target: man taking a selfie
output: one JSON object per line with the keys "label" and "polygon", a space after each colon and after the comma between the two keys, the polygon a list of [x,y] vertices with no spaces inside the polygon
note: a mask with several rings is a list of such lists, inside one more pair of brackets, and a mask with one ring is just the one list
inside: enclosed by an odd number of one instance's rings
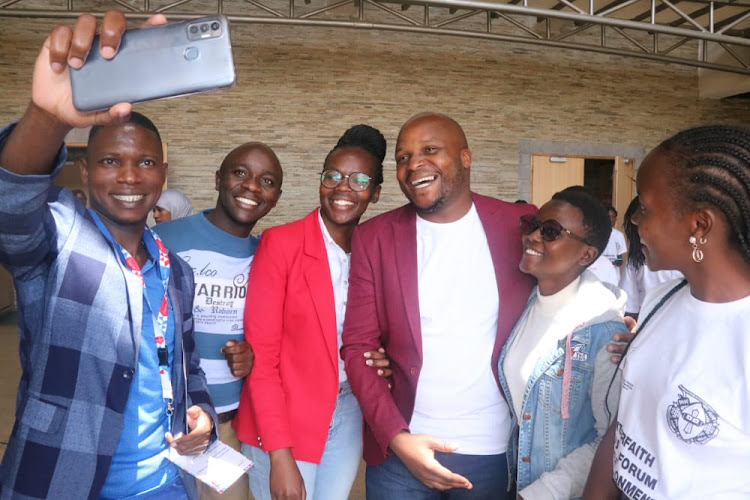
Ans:
{"label": "man taking a selfie", "polygon": [[[0,469],[1,498],[119,498],[142,494],[144,498],[196,498],[194,481],[165,458],[171,446],[182,454],[201,454],[214,436],[215,415],[194,348],[192,311],[193,281],[191,268],[165,248],[158,236],[145,228],[146,219],[159,197],[167,172],[158,130],[145,116],[132,112],[130,104],[119,104],[106,111],[84,114],[72,108],[69,67],[81,67],[90,48],[109,58],[115,54],[126,23],[121,12],[109,11],[103,22],[100,47],[90,47],[97,23],[93,16],[80,16],[73,30],[60,26],[50,33],[35,64],[31,102],[21,120],[0,130],[0,263],[13,274],[18,299],[21,366],[23,371],[18,392],[15,424]],[[63,139],[72,128],[93,125],[81,174],[91,198],[89,211],[68,192],[51,184],[67,159]],[[151,25],[165,22],[162,16],[150,19]]]}

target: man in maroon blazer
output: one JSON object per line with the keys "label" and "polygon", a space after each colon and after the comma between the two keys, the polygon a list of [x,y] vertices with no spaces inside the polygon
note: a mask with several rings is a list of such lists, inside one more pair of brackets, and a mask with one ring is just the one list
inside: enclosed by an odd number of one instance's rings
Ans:
{"label": "man in maroon blazer", "polygon": [[[367,462],[367,500],[439,498],[440,490],[448,490],[448,498],[507,499],[507,466],[505,450],[510,432],[510,412],[497,382],[497,361],[501,347],[526,304],[533,282],[518,270],[521,253],[519,217],[536,209],[532,205],[507,203],[470,192],[471,153],[461,126],[446,115],[426,113],[414,116],[401,128],[396,147],[397,178],[410,203],[361,224],[354,233],[348,298],[342,350],[350,383],[361,405],[366,422],[364,457]],[[392,386],[362,362],[364,353],[382,346],[391,358]]]}

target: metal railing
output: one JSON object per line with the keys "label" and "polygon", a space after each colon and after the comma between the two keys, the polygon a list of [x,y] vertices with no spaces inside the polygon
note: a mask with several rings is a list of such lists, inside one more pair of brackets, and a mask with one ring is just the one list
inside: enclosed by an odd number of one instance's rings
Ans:
{"label": "metal railing", "polygon": [[[593,0],[559,0],[551,6],[544,0],[512,0],[508,3],[465,0],[426,0],[404,1],[346,0],[251,0],[228,2],[221,0],[176,0],[169,4],[144,0],[137,5],[120,0],[110,0],[97,14],[102,14],[109,8],[121,8],[129,18],[145,18],[155,12],[161,12],[176,20],[220,13],[234,22],[377,30],[466,37],[592,52],[750,75],[750,29],[741,27],[750,25],[750,0],[728,0],[724,1],[690,0],[689,6],[700,6],[691,12],[677,6],[680,0],[616,0],[597,9]],[[41,9],[31,8],[39,3],[22,0],[0,0],[0,17],[73,18],[80,15],[78,1],[67,0],[62,7]],[[640,14],[630,17],[623,13],[636,8]],[[327,1],[320,6],[311,3]]]}

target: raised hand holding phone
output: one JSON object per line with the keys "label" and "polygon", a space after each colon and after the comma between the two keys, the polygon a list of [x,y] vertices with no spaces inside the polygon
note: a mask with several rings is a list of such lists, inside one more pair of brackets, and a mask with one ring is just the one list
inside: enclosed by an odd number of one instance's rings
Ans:
{"label": "raised hand holding phone", "polygon": [[[106,109],[119,102],[133,103],[206,91],[231,86],[236,82],[228,22],[225,16],[210,16],[202,18],[125,31],[121,36],[119,49],[114,57],[105,57],[105,52],[90,52],[83,65],[71,69],[70,74],[72,89],[73,105],[80,111],[92,111]],[[93,45],[106,34],[94,38]]]}
{"label": "raised hand holding phone", "polygon": [[[126,27],[126,21],[122,11],[110,10],[105,15],[101,25],[100,35],[96,39],[99,43],[94,46],[97,24],[96,18],[88,13],[80,16],[72,29],[67,26],[59,26],[53,29],[46,41],[35,63],[32,87],[32,103],[70,127],[83,127],[92,125],[109,123],[128,115],[131,109],[131,104],[123,101],[114,104],[110,109],[92,113],[83,113],[73,107],[70,69],[81,68],[92,50],[97,51],[102,58],[109,59],[115,56],[120,46],[121,39]],[[146,22],[145,26],[154,26],[167,23],[164,15],[154,15]]]}
{"label": "raised hand holding phone", "polygon": [[[0,165],[19,174],[46,174],[67,134],[72,128],[115,123],[126,118],[132,109],[131,103],[117,103],[108,109],[91,113],[82,113],[73,107],[69,68],[80,67],[91,50],[98,50],[103,57],[110,58],[116,54],[126,26],[125,17],[121,11],[111,10],[105,14],[101,27],[98,46],[92,46],[98,22],[94,16],[87,14],[80,16],[72,29],[68,26],[59,26],[53,29],[47,37],[34,65],[30,103],[25,113],[8,138],[0,154]],[[166,18],[160,14],[151,17],[145,24],[151,26],[166,23]]]}

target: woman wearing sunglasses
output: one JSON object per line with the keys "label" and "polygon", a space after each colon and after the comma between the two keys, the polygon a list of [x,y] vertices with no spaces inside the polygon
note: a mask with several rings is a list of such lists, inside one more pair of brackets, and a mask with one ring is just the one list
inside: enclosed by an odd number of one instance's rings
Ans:
{"label": "woman wearing sunglasses", "polygon": [[276,498],[295,499],[346,500],[362,457],[362,413],[348,384],[339,351],[348,290],[349,258],[352,233],[369,204],[377,202],[383,180],[382,163],[386,150],[386,141],[379,131],[366,125],[359,125],[347,130],[326,158],[320,176],[320,206],[303,219],[264,231],[251,267],[244,320],[246,337],[256,353],[254,368],[243,389],[235,425],[243,453],[256,463],[249,471],[251,489],[256,500]]}
{"label": "woman wearing sunglasses", "polygon": [[[598,440],[608,428],[609,416],[605,402],[608,386],[616,367],[610,361],[606,346],[615,333],[627,331],[623,322],[625,296],[617,287],[602,282],[586,269],[600,254],[607,244],[611,227],[606,210],[598,200],[584,190],[570,189],[556,193],[535,215],[524,215],[520,222],[523,252],[519,268],[537,279],[537,286],[532,292],[525,310],[506,343],[499,360],[500,380],[513,414],[514,430],[508,450],[508,461],[516,475],[519,499],[567,499],[581,496]],[[617,403],[617,395],[611,394],[610,409]]]}

